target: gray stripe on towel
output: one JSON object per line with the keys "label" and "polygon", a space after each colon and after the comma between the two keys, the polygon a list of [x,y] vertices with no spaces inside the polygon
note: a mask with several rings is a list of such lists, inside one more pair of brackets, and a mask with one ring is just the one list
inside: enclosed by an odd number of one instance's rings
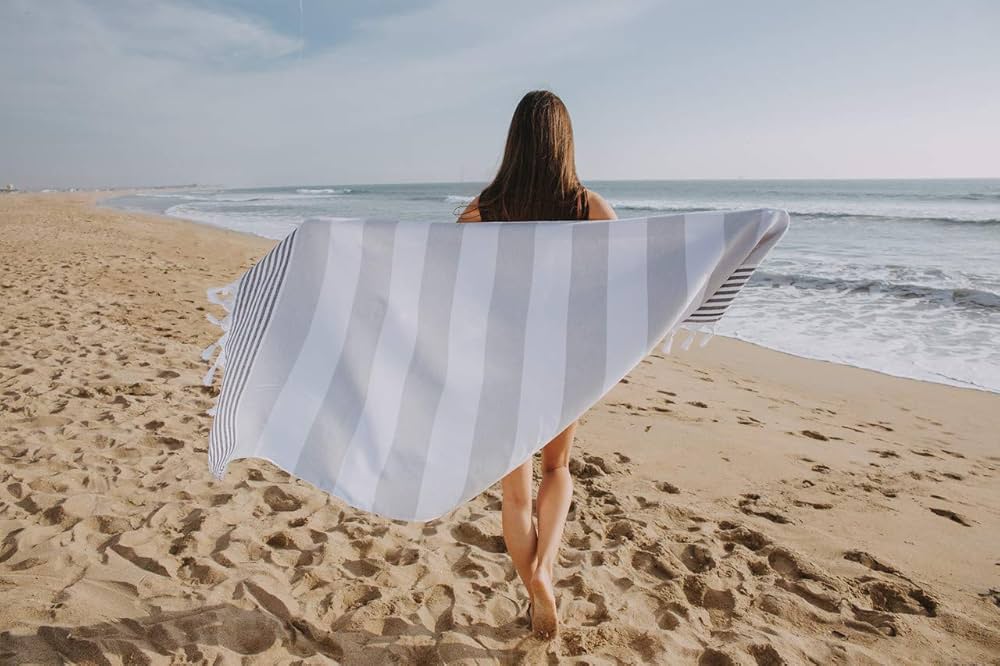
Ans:
{"label": "gray stripe on towel", "polygon": [[[365,404],[376,347],[385,317],[392,270],[393,248],[397,223],[379,222],[364,225],[362,233],[362,255],[359,276],[352,303],[342,351],[315,420],[311,427],[294,470],[296,475],[311,478],[325,478],[336,482],[347,448],[350,444]],[[325,474],[319,475],[314,469],[325,469]]]}
{"label": "gray stripe on towel", "polygon": [[579,405],[587,401],[586,396],[599,397],[604,384],[607,350],[607,296],[609,227],[607,223],[595,224],[578,223],[572,228],[570,286],[566,328],[566,345],[564,390],[560,422],[567,425],[578,416]]}
{"label": "gray stripe on towel", "polygon": [[304,223],[296,232],[299,238],[290,263],[298,267],[308,267],[308,270],[290,270],[285,279],[285,292],[294,297],[278,299],[267,336],[282,343],[264,345],[253,366],[248,381],[249,385],[269,388],[269,390],[257,390],[245,396],[240,406],[240,424],[252,424],[249,432],[262,433],[278,398],[295,364],[319,307],[318,300],[327,269],[330,247],[331,224],[325,223]]}
{"label": "gray stripe on towel", "polygon": [[428,234],[418,305],[416,343],[404,381],[400,410],[392,447],[377,483],[372,512],[390,513],[402,506],[417,508],[432,430],[448,371],[449,333],[461,242],[466,225],[431,224]]}
{"label": "gray stripe on towel", "polygon": [[[647,296],[648,320],[647,351],[652,349],[666,334],[668,327],[672,325],[671,315],[677,316],[688,295],[685,235],[685,224],[676,222],[674,217],[665,219],[649,218],[647,225]],[[663,260],[666,257],[672,257],[670,261]]]}
{"label": "gray stripe on towel", "polygon": [[507,469],[515,441],[520,401],[520,389],[523,372],[524,348],[529,300],[533,272],[535,224],[505,224],[499,228],[496,266],[486,332],[483,380],[463,495],[463,500],[481,491],[496,479],[497,470]]}

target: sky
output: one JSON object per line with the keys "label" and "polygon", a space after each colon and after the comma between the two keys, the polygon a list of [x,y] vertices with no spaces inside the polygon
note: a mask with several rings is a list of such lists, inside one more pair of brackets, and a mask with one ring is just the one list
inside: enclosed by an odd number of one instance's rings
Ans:
{"label": "sky", "polygon": [[498,166],[511,113],[525,91],[550,88],[564,100],[574,121],[578,171],[584,180],[722,178],[909,178],[1000,177],[1000,0],[758,0],[575,0],[571,2],[435,0],[353,2],[329,0],[0,0],[0,182],[27,188],[199,184],[237,186],[488,180]]}

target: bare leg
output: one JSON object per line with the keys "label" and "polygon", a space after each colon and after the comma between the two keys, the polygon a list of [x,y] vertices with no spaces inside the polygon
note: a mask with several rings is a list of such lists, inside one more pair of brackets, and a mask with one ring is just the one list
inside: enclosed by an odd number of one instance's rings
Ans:
{"label": "bare leg", "polygon": [[533,461],[530,459],[506,475],[501,481],[502,493],[502,527],[505,544],[518,574],[530,595],[530,586],[534,570],[537,538],[532,518],[532,493]]}
{"label": "bare leg", "polygon": [[554,566],[572,497],[573,484],[568,467],[569,455],[576,427],[574,422],[542,449],[542,478],[539,488],[537,502],[538,534],[536,564],[529,589],[533,600],[532,622],[534,631],[544,637],[553,637],[557,630],[557,610],[553,584]]}

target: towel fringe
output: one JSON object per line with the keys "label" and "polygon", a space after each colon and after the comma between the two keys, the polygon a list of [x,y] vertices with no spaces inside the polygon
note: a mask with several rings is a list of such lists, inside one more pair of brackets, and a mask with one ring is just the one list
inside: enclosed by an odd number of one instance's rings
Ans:
{"label": "towel fringe", "polygon": [[669,332],[663,341],[661,349],[664,354],[670,354],[674,338],[676,334],[677,330],[676,328]]}
{"label": "towel fringe", "polygon": [[[209,313],[205,314],[208,321],[220,328],[222,333],[219,339],[204,349],[201,354],[202,361],[211,361],[214,353],[218,350],[214,360],[202,380],[202,385],[211,386],[213,382],[215,373],[219,368],[224,369],[226,358],[226,352],[232,320],[232,313],[240,283],[240,278],[228,284],[221,287],[206,289],[207,299],[211,304],[221,306],[226,313],[222,320]],[[214,405],[206,412],[210,415],[215,416],[216,406]]]}
{"label": "towel fringe", "polygon": [[[675,339],[681,342],[680,347],[681,351],[688,351],[696,340],[699,333],[703,336],[697,346],[704,348],[715,334],[715,322],[703,324],[691,324],[683,323],[678,325],[667,334],[663,341],[661,349],[664,354],[670,354]],[[681,341],[682,335],[686,337]]]}
{"label": "towel fringe", "polygon": [[700,347],[705,347],[711,339],[715,334],[715,323],[711,324],[705,324],[701,327],[701,331],[704,336],[699,344]]}

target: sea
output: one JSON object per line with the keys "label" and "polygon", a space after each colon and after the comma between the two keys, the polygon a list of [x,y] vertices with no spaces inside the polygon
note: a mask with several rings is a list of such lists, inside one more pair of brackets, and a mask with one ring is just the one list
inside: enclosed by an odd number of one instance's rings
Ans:
{"label": "sea", "polygon": [[[767,207],[785,209],[791,214],[791,229],[762,264],[715,332],[799,356],[870,369],[893,375],[1000,393],[1000,179],[969,180],[865,180],[587,181],[586,186],[604,196],[622,218],[696,211]],[[450,223],[484,186],[482,182],[384,185],[319,185],[253,188],[193,188],[176,191],[153,190],[105,201],[115,208],[166,215],[275,239],[281,238],[308,217],[376,218]]]}

